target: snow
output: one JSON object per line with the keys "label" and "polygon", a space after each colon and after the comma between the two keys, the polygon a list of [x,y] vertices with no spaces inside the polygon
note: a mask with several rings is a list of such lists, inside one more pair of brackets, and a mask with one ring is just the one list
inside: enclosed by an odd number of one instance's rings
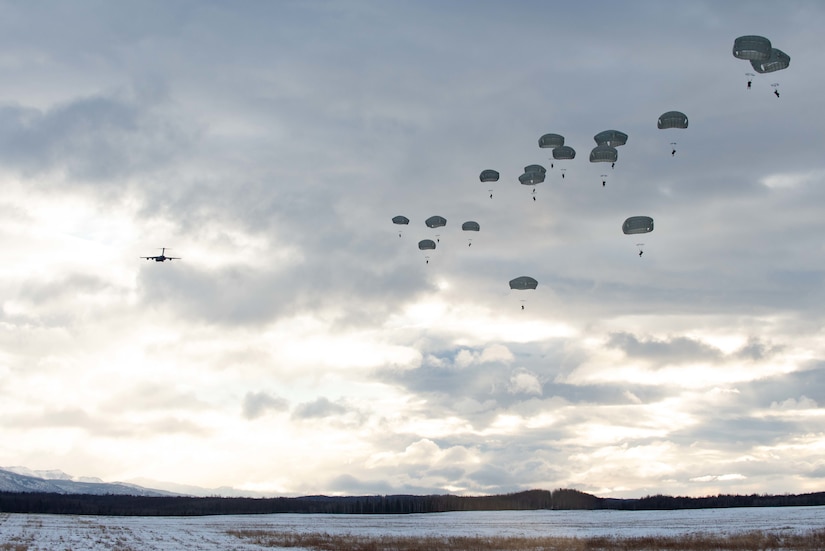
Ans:
{"label": "snow", "polygon": [[781,508],[746,508],[667,511],[528,511],[467,512],[401,515],[331,515],[309,514],[236,515],[197,517],[115,517],[0,513],[0,544],[27,544],[29,550],[76,549],[103,551],[120,548],[150,551],[193,550],[268,550],[284,551],[288,548],[263,547],[228,534],[228,530],[263,530],[299,533],[322,532],[329,534],[416,536],[572,536],[583,537],[605,535],[625,537],[651,535],[675,536],[700,532],[725,534],[758,530],[783,533],[825,529],[825,507],[785,507]]}

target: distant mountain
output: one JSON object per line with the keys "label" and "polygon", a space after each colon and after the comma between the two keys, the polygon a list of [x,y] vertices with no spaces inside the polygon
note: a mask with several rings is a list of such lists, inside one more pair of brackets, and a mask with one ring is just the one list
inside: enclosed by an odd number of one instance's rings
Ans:
{"label": "distant mountain", "polygon": [[130,479],[131,482],[142,487],[149,487],[164,490],[179,495],[202,497],[242,497],[265,498],[279,497],[279,494],[272,492],[260,492],[249,490],[240,490],[229,486],[225,486],[210,488],[161,481],[145,478],[137,478],[135,479]]}
{"label": "distant mountain", "polygon": [[145,488],[137,485],[117,482],[113,483],[106,483],[99,479],[86,477],[77,479],[61,471],[56,470],[36,471],[23,467],[0,467],[0,491],[11,492],[74,494],[107,495],[124,495],[158,497],[178,495],[172,492]]}

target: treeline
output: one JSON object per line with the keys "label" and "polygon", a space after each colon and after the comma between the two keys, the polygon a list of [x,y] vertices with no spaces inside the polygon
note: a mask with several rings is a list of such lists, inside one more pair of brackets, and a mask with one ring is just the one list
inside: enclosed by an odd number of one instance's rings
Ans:
{"label": "treeline", "polygon": [[638,510],[797,506],[825,505],[825,492],[796,495],[723,495],[704,497],[677,497],[658,495],[635,499],[600,498],[577,490],[559,489],[554,491],[534,490],[493,496],[414,495],[352,496],[334,497],[322,496],[265,498],[211,497],[151,497],[143,496],[0,492],[0,512],[20,513],[131,516],[186,516],[288,513],[363,514],[399,514],[459,511],[512,510],[591,510],[595,509]]}
{"label": "treeline", "polygon": [[0,492],[0,512],[129,516],[183,516],[286,513],[369,514],[398,514],[458,511],[561,509],[599,509],[600,498],[574,490],[560,489],[554,491],[534,490],[510,494],[472,497],[448,495],[419,496],[415,495],[353,496],[338,497],[316,496],[289,498],[187,497],[149,497],[143,496]]}
{"label": "treeline", "polygon": [[825,491],[815,493],[775,495],[762,494],[740,495],[721,494],[716,496],[696,497],[687,497],[659,495],[649,496],[637,499],[603,499],[602,508],[622,510],[660,510],[756,507],[807,506],[814,506],[825,505]]}

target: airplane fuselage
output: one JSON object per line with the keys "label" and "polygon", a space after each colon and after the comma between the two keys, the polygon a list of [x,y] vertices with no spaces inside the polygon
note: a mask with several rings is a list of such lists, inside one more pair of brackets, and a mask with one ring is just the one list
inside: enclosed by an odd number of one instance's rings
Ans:
{"label": "airplane fuselage", "polygon": [[166,257],[165,254],[165,248],[162,248],[162,254],[157,256],[140,257],[149,260],[153,260],[156,262],[163,262],[167,260],[171,261],[175,259],[179,259],[179,257]]}

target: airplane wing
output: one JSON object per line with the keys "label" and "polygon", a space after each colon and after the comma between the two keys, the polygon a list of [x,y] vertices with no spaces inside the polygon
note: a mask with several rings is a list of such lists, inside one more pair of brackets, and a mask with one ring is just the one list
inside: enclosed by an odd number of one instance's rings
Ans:
{"label": "airplane wing", "polygon": [[147,259],[154,260],[158,258],[155,256],[149,256],[145,257],[139,257],[142,259]]}

